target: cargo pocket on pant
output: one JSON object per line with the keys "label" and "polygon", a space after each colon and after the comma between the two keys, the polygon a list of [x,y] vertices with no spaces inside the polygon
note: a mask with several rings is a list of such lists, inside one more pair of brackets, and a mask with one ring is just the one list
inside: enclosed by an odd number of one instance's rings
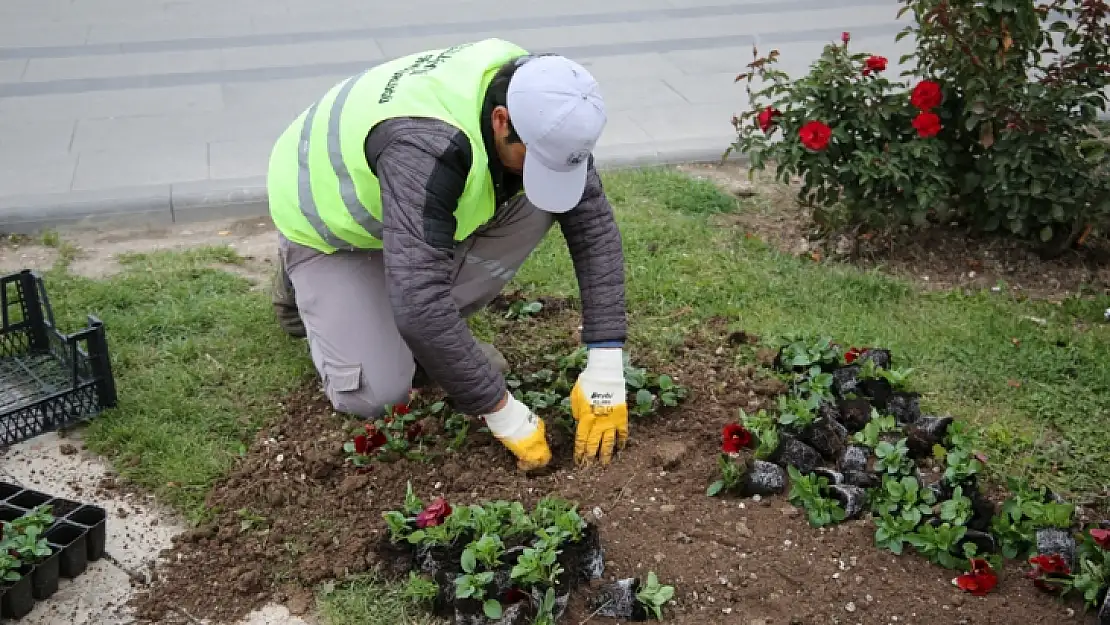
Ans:
{"label": "cargo pocket on pant", "polygon": [[369,397],[362,397],[370,391],[363,388],[362,379],[362,366],[358,364],[344,364],[326,360],[323,365],[326,392],[334,407],[337,411],[360,416],[370,416],[363,414],[370,408],[371,402]]}

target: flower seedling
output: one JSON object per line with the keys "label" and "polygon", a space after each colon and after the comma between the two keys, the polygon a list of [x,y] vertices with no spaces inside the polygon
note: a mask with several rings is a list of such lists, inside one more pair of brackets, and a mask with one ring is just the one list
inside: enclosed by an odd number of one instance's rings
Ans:
{"label": "flower seedling", "polygon": [[543,308],[543,303],[536,301],[529,302],[523,300],[519,300],[512,303],[505,315],[505,319],[521,319],[532,316],[540,312]]}
{"label": "flower seedling", "polygon": [[924,524],[915,532],[907,536],[907,541],[916,549],[918,553],[932,562],[946,568],[957,568],[966,557],[974,556],[975,546],[971,543],[965,543],[963,558],[955,556],[956,550],[968,529],[963,526],[954,526],[949,523],[944,523],[937,526],[929,524]]}
{"label": "flower seedling", "polygon": [[478,573],[467,573],[459,576],[455,579],[456,589],[456,598],[461,599],[469,599],[481,602],[484,614],[491,619],[500,619],[502,615],[502,606],[497,599],[486,597],[486,587],[491,584],[495,575],[492,571]]}
{"label": "flower seedling", "polygon": [[886,433],[894,432],[899,429],[897,425],[895,417],[891,415],[881,417],[876,409],[872,407],[871,412],[871,419],[862,430],[854,434],[851,440],[856,444],[874,449],[880,444],[880,435]]}
{"label": "flower seedling", "polygon": [[0,549],[0,582],[12,583],[18,581],[22,577],[18,572],[21,566],[20,560],[12,555],[7,549]]}
{"label": "flower seedling", "polygon": [[973,453],[965,449],[953,449],[946,455],[946,469],[944,475],[945,481],[951,485],[963,484],[973,476],[981,472],[984,468],[982,462],[975,457]]}
{"label": "flower seedling", "polygon": [[725,424],[722,430],[722,439],[721,452],[729,455],[738,454],[742,448],[749,447],[752,442],[752,435],[743,425],[735,423]]}
{"label": "flower seedling", "polygon": [[920,524],[925,515],[932,514],[932,507],[935,502],[935,494],[929,489],[923,488],[914,476],[905,476],[900,479],[884,474],[882,486],[872,497],[872,509],[879,514],[888,514],[895,515],[909,523],[910,530]]}
{"label": "flower seedling", "polygon": [[834,378],[832,374],[823,372],[820,366],[815,365],[809,369],[807,373],[797,377],[799,378],[795,385],[794,394],[801,397],[813,398],[817,398],[818,402],[822,400],[827,401],[831,401],[834,397],[832,389]]}
{"label": "flower seedling", "polygon": [[465,548],[461,556],[461,564],[464,571],[474,572],[479,564],[487,571],[494,571],[501,563],[500,558],[504,550],[504,545],[500,537],[496,535],[485,534]]}
{"label": "flower seedling", "polygon": [[744,465],[733,461],[727,454],[721,454],[718,461],[721,474],[720,478],[712,483],[708,488],[706,494],[711,497],[715,496],[722,492],[729,492],[736,488],[740,483],[744,475]]}
{"label": "flower seedling", "polygon": [[1066,529],[1071,526],[1075,505],[1046,501],[1048,497],[1046,488],[1033,489],[1026,480],[1011,477],[1007,479],[1010,496],[1002,505],[1000,514],[993,516],[991,530],[999,541],[1003,554],[1009,558],[1026,557],[1032,554],[1038,528],[1052,528]]}
{"label": "flower seedling", "polygon": [[820,399],[814,395],[808,398],[780,396],[778,402],[780,413],[778,420],[779,424],[798,431],[804,430],[816,420],[816,413]]}
{"label": "flower seedling", "polygon": [[807,369],[814,365],[837,365],[840,361],[840,354],[830,337],[815,338],[811,337],[791,336],[786,338],[786,343],[780,350],[779,359],[783,368],[789,369],[800,368]]}
{"label": "flower seedling", "polygon": [[998,577],[988,562],[983,559],[973,558],[969,560],[970,571],[960,575],[956,578],[958,588],[977,596],[985,596],[998,585]]}
{"label": "flower seedling", "polygon": [[554,544],[542,539],[533,547],[525,549],[512,569],[510,575],[513,581],[523,585],[543,585],[550,588],[555,586],[557,578],[564,571],[557,561],[558,553]]}
{"label": "flower seedling", "polygon": [[537,607],[537,614],[532,625],[555,625],[556,595],[553,588],[548,588],[545,592],[542,599]]}
{"label": "flower seedling", "polygon": [[909,535],[913,533],[918,524],[906,518],[902,515],[892,515],[884,511],[875,520],[876,528],[875,541],[877,546],[888,550],[897,555],[902,554],[904,545],[908,540]]}
{"label": "flower seedling", "polygon": [[843,521],[846,517],[846,513],[837,500],[824,496],[823,492],[828,486],[828,479],[813,473],[803,476],[795,466],[788,466],[788,472],[791,483],[791,489],[789,495],[790,502],[796,505],[801,505],[806,509],[808,522],[814,527],[819,527]]}
{"label": "flower seedling", "polygon": [[649,571],[646,581],[639,589],[636,595],[636,600],[658,620],[663,620],[662,609],[665,604],[670,601],[674,594],[674,587],[660,584],[656,574],[652,571]]}
{"label": "flower seedling", "polygon": [[875,448],[875,454],[877,458],[876,470],[892,475],[904,475],[912,473],[914,468],[914,462],[908,455],[907,438],[902,438],[894,444],[884,441],[878,443]]}
{"label": "flower seedling", "polygon": [[939,507],[939,517],[943,521],[962,526],[967,524],[971,519],[973,512],[972,503],[970,499],[963,495],[962,487],[957,486],[954,490],[950,499],[941,503]]}
{"label": "flower seedling", "polygon": [[430,504],[416,516],[416,526],[421,529],[424,529],[441,525],[444,521],[451,513],[452,509],[448,502],[442,497],[439,497]]}

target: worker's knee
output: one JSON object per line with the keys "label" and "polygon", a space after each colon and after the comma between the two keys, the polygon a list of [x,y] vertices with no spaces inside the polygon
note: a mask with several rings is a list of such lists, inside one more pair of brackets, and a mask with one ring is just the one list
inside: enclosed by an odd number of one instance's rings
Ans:
{"label": "worker's knee", "polygon": [[325,393],[336,411],[365,419],[374,419],[383,415],[387,406],[407,403],[411,392],[411,371],[408,376],[398,375],[383,379],[368,380],[364,374],[360,365],[342,367],[326,366],[324,378]]}

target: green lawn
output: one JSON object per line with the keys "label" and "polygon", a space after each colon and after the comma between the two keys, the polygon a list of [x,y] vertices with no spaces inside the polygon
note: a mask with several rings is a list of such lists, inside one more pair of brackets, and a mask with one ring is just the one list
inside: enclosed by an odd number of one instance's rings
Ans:
{"label": "green lawn", "polygon": [[[1106,357],[1110,327],[1100,321],[1110,300],[1072,300],[1061,305],[1016,301],[1004,293],[919,292],[911,283],[848,267],[826,266],[780,254],[736,231],[709,226],[710,213],[746,209],[746,205],[718,192],[714,186],[669,171],[613,172],[604,176],[624,233],[633,348],[645,350],[675,342],[709,316],[724,315],[737,327],[766,337],[793,332],[824,334],[854,344],[881,345],[894,349],[899,365],[915,367],[914,387],[926,392],[926,407],[968,418],[982,426],[994,474],[1024,474],[1089,502],[1110,484],[1110,439],[1104,434],[1110,421],[1110,358]],[[303,342],[286,338],[274,323],[267,294],[250,290],[246,280],[213,267],[238,260],[229,249],[206,249],[183,253],[162,253],[127,257],[124,273],[97,282],[55,270],[48,275],[48,289],[67,330],[78,326],[91,311],[107,322],[122,405],[93,423],[86,434],[91,448],[110,457],[122,472],[195,519],[203,515],[203,498],[213,479],[222,474],[260,423],[276,414],[280,397],[312,373]],[[371,603],[372,582],[363,579],[325,594],[322,606],[332,624],[361,622],[422,623],[395,594]],[[534,294],[569,295],[577,293],[570,261],[557,229],[527,263],[514,282]],[[694,312],[677,318],[669,313],[687,305]],[[1044,326],[1026,317],[1044,318]]]}

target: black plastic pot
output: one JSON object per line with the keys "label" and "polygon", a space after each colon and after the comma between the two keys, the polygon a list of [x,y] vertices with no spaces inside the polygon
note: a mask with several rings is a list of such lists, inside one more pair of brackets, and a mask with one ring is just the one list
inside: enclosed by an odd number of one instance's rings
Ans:
{"label": "black plastic pot", "polygon": [[18,493],[23,489],[17,485],[4,482],[0,482],[0,502],[1,502]]}
{"label": "black plastic pot", "polygon": [[591,601],[591,611],[596,611],[597,616],[616,619],[623,619],[635,622],[647,621],[649,616],[643,605],[636,600],[636,595],[640,588],[640,580],[636,578],[629,578],[600,586]]}
{"label": "black plastic pot", "polygon": [[596,524],[588,523],[583,533],[582,539],[577,543],[566,543],[562,545],[562,550],[558,559],[563,568],[571,573],[575,584],[600,579],[604,573],[604,550],[601,543],[600,532]]}
{"label": "black plastic pot", "polygon": [[469,541],[461,538],[455,544],[446,546],[425,547],[421,546],[416,550],[415,563],[421,573],[435,575],[438,571],[443,570],[450,572],[461,572],[461,555]]}
{"label": "black plastic pot", "polygon": [[973,513],[972,517],[968,524],[969,529],[984,532],[988,532],[995,514],[995,504],[989,499],[976,487],[966,488],[962,489],[967,497],[968,496],[972,503]]}
{"label": "black plastic pot", "polygon": [[820,417],[798,434],[798,438],[818,452],[825,460],[835,460],[843,451],[848,434],[847,429],[833,418]]}
{"label": "black plastic pot", "polygon": [[59,498],[55,497],[48,502],[52,509],[52,514],[57,518],[64,518],[64,517],[80,508],[82,504],[76,501],[63,498]]}
{"label": "black plastic pot", "polygon": [[769,459],[776,464],[783,467],[790,466],[796,467],[801,473],[806,474],[811,472],[822,463],[821,455],[813,448],[788,434],[780,434],[779,445]]}
{"label": "black plastic pot", "polygon": [[44,536],[51,548],[60,551],[59,559],[60,576],[72,579],[86,571],[88,560],[88,551],[85,530],[79,526],[62,521],[49,530]]}
{"label": "black plastic pot", "polygon": [[10,506],[0,504],[0,522],[10,522],[19,518],[25,514],[24,510]]}
{"label": "black plastic pot", "polygon": [[833,372],[833,380],[832,389],[838,398],[844,400],[849,394],[858,394],[858,374],[860,370],[860,365],[851,365],[840,368]]}
{"label": "black plastic pot", "polygon": [[850,433],[855,433],[864,429],[871,419],[871,413],[872,407],[869,401],[865,398],[858,398],[854,399],[841,399],[838,403],[840,422]]}
{"label": "black plastic pot", "polygon": [[406,542],[394,543],[390,541],[388,534],[384,534],[380,539],[375,550],[382,565],[382,574],[391,580],[399,579],[408,575],[409,571],[415,567],[415,558],[413,546]]}
{"label": "black plastic pot", "polygon": [[736,490],[741,496],[750,497],[755,495],[766,496],[780,494],[785,491],[787,482],[785,471],[779,466],[773,463],[754,459],[746,462],[746,469]]}
{"label": "black plastic pot", "polygon": [[830,486],[828,490],[831,497],[837,500],[844,509],[846,514],[846,520],[852,520],[858,518],[864,511],[867,507],[868,496],[865,490],[859,487],[855,486],[840,484]]}
{"label": "black plastic pot", "polygon": [[866,471],[844,471],[842,474],[844,479],[843,483],[849,485],[867,489],[878,487],[882,485],[881,477],[874,473]]}
{"label": "black plastic pot", "polygon": [[86,542],[87,546],[87,557],[89,562],[94,562],[100,559],[104,554],[106,538],[106,511],[101,507],[89,505],[85,505],[69,515],[68,521],[87,528]]}
{"label": "black plastic pot", "polygon": [[915,392],[894,392],[890,397],[887,405],[887,409],[895,418],[897,425],[903,425],[915,423],[921,416],[920,401],[920,394]]}
{"label": "black plastic pot", "polygon": [[15,619],[21,618],[30,612],[34,606],[34,599],[32,588],[31,566],[27,565],[20,570],[21,577],[18,581],[7,584],[0,584],[0,616]]}
{"label": "black plastic pot", "polygon": [[840,471],[845,473],[852,472],[869,472],[869,463],[871,456],[871,450],[863,446],[851,445],[846,447],[838,462],[837,467]]}
{"label": "black plastic pot", "polygon": [[43,493],[31,490],[23,490],[22,492],[9,498],[7,504],[30,510],[40,505],[47,503],[52,497]]}
{"label": "black plastic pot", "polygon": [[920,459],[932,455],[934,446],[943,443],[949,425],[955,420],[951,417],[922,416],[914,423],[906,427],[905,434],[907,441],[908,454],[911,458]]}
{"label": "black plastic pot", "polygon": [[41,601],[46,599],[53,595],[59,587],[60,569],[60,553],[57,549],[51,548],[52,553],[34,564],[34,568],[31,576],[32,580],[32,592],[34,599]]}
{"label": "black plastic pot", "polygon": [[1110,592],[1108,592],[1100,610],[1098,614],[1099,622],[1098,620],[1099,625],[1110,625]]}
{"label": "black plastic pot", "polygon": [[1070,569],[1075,571],[1077,567],[1076,558],[1076,542],[1070,532],[1053,528],[1045,528],[1036,531],[1036,545],[1037,553],[1041,555],[1048,555],[1059,554],[1067,562]]}
{"label": "black plastic pot", "polygon": [[885,411],[888,407],[888,403],[893,393],[893,388],[885,378],[859,380],[857,384],[858,393],[870,398],[872,404],[881,411]]}
{"label": "black plastic pot", "polygon": [[997,552],[997,544],[993,536],[988,533],[976,530],[968,529],[965,534],[964,538],[960,541],[961,549],[964,543],[976,544],[977,552],[980,556],[991,553]]}

